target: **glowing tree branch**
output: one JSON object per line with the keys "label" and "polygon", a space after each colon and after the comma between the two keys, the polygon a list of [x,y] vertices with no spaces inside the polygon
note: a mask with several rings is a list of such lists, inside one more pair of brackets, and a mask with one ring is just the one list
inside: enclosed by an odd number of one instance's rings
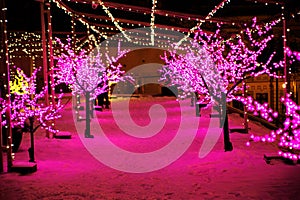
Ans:
{"label": "glowing tree branch", "polygon": [[[300,160],[300,106],[298,105],[291,99],[288,93],[287,96],[281,98],[281,101],[284,105],[286,109],[285,115],[286,117],[283,123],[283,127],[277,129],[268,134],[262,136],[258,136],[253,134],[250,137],[250,141],[246,143],[247,146],[249,146],[251,141],[258,142],[268,142],[272,143],[278,141],[279,148],[278,155],[291,160],[296,160],[294,161]],[[268,105],[262,105],[264,106],[259,105],[260,115],[269,121],[273,121],[274,119],[278,117],[278,113],[273,111],[266,106]],[[277,140],[278,138],[279,136],[279,140]]]}
{"label": "glowing tree branch", "polygon": [[292,62],[294,62],[297,61],[295,60],[300,61],[300,52],[294,51],[293,51],[288,47],[287,46],[286,51],[288,56],[290,57],[291,61]]}
{"label": "glowing tree branch", "polygon": [[[250,141],[246,143],[247,146],[249,146],[251,141],[258,142],[268,142],[272,143],[274,142],[278,142],[279,149],[277,154],[283,158],[295,161],[300,161],[300,106],[295,103],[291,98],[291,94],[285,94],[287,96],[281,97],[281,101],[285,107],[285,119],[282,126],[268,134],[261,136],[256,135],[252,134],[250,137]],[[253,106],[256,106],[252,100],[247,99],[244,103],[248,103],[252,108],[254,110],[261,112],[255,114],[259,114],[269,121],[273,121],[274,119],[278,117],[278,113],[267,107],[267,104],[262,105],[258,105],[258,108],[254,108]],[[287,54],[290,59],[290,64],[297,61],[300,61],[300,56],[299,52],[294,51],[294,52],[287,48]]]}

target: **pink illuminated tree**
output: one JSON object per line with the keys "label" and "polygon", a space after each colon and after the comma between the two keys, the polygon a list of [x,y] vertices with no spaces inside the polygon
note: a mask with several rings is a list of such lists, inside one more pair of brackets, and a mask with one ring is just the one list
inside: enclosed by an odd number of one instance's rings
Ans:
{"label": "pink illuminated tree", "polygon": [[271,62],[276,52],[265,55],[265,49],[274,36],[269,34],[271,28],[279,22],[278,20],[262,25],[257,25],[255,17],[251,26],[246,28],[238,34],[227,39],[222,36],[221,31],[221,26],[213,33],[207,33],[201,29],[197,32],[191,45],[185,49],[186,53],[178,56],[176,50],[170,53],[170,56],[166,54],[163,58],[166,64],[163,69],[163,80],[167,80],[172,84],[179,85],[180,89],[184,90],[183,94],[187,94],[192,91],[200,94],[217,104],[216,109],[224,119],[221,119],[221,123],[224,122],[223,130],[225,151],[231,151],[233,148],[229,136],[228,116],[226,112],[226,103],[235,100],[241,101],[239,97],[243,90],[242,84],[246,79],[264,74],[271,76],[277,77],[274,70],[282,66],[282,62],[276,63]]}
{"label": "pink illuminated tree", "polygon": [[[300,160],[300,106],[295,103],[290,97],[287,93],[286,97],[282,97],[281,100],[284,104],[286,109],[285,116],[286,116],[285,120],[283,124],[283,128],[279,128],[275,133],[276,135],[280,135],[280,139],[279,146],[281,149],[278,153],[285,158],[288,158],[292,160]],[[272,132],[270,137],[274,138],[274,132]]]}
{"label": "pink illuminated tree", "polygon": [[57,60],[55,77],[57,81],[57,84],[64,83],[69,86],[72,91],[73,95],[84,95],[86,100],[86,124],[85,137],[92,138],[94,137],[90,133],[90,102],[94,100],[98,95],[103,93],[109,90],[109,82],[115,82],[122,81],[126,79],[131,79],[127,76],[122,76],[125,72],[121,70],[122,65],[116,62],[129,51],[127,50],[120,50],[120,42],[118,47],[116,56],[111,56],[107,53],[103,54],[101,53],[100,49],[96,48],[93,52],[89,53],[83,49],[76,53],[71,47],[69,38],[67,44],[62,43],[58,37],[56,40],[57,42],[63,50],[60,55],[54,58]]}
{"label": "pink illuminated tree", "polygon": [[185,54],[178,54],[176,50],[170,51],[165,53],[163,58],[166,64],[161,70],[161,76],[160,81],[164,82],[167,84],[177,87],[180,93],[178,96],[180,98],[185,98],[190,95],[194,93],[198,94],[203,96],[203,101],[207,100],[211,100],[209,93],[209,89],[206,83],[205,79],[205,75],[211,76],[215,77],[211,81],[218,80],[218,76],[212,73],[216,69],[213,61],[210,57],[207,51],[203,48],[196,42],[192,42],[190,47],[185,49]]}
{"label": "pink illuminated tree", "polygon": [[43,88],[39,93],[36,87],[37,73],[40,69],[35,69],[29,78],[20,68],[15,67],[16,75],[11,80],[15,80],[10,83],[11,93],[11,104],[9,107],[6,102],[2,101],[3,107],[2,113],[9,108],[11,109],[11,127],[14,128],[20,127],[23,128],[27,128],[31,135],[31,146],[29,150],[30,161],[34,163],[34,144],[33,140],[34,136],[34,132],[40,127],[41,127],[50,132],[56,134],[58,131],[54,126],[53,120],[60,118],[60,114],[59,113],[62,108],[61,101],[62,94],[56,97],[57,103],[55,104],[46,105],[44,99],[45,101],[46,92],[48,92],[48,88]]}
{"label": "pink illuminated tree", "polygon": [[[277,142],[279,147],[278,154],[281,158],[287,159],[292,161],[299,162],[300,158],[300,107],[292,98],[291,94],[287,93],[285,96],[281,97],[281,101],[285,108],[285,119],[282,124],[282,126],[275,130],[274,130],[267,134],[263,135],[252,134],[249,141],[245,145],[250,146],[250,141],[268,143],[272,143]],[[268,108],[267,104],[259,105],[250,99],[243,99],[244,103],[249,105],[249,107],[256,111],[260,111],[255,113],[255,114],[263,116],[267,121],[272,121],[278,117],[278,113],[273,111],[272,109]],[[292,51],[289,47],[286,50],[287,55],[289,58],[289,65],[300,61],[300,53],[296,51]],[[265,156],[266,161],[269,162],[272,157]],[[257,106],[259,108],[253,108]]]}
{"label": "pink illuminated tree", "polygon": [[46,105],[43,101],[48,88],[44,88],[39,92],[37,92],[36,84],[37,76],[37,72],[41,69],[39,68],[34,70],[31,76],[29,78],[20,68],[16,68],[17,76],[24,77],[24,81],[22,81],[27,83],[25,84],[19,83],[22,87],[23,92],[19,93],[11,90],[12,94],[12,99],[11,106],[12,110],[11,114],[11,118],[15,125],[22,126],[26,120],[30,118],[34,118],[38,121],[40,126],[51,132],[56,133],[57,131],[52,124],[47,123],[47,121],[51,121],[60,118],[59,112],[62,108],[61,101],[62,93],[57,98],[57,104],[53,104],[50,101],[50,105]]}
{"label": "pink illuminated tree", "polygon": [[[287,94],[286,96],[281,98],[281,102],[282,102],[286,109],[285,114],[285,121],[283,122],[283,126],[264,135],[251,134],[250,139],[245,145],[250,146],[250,141],[268,143],[278,142],[279,149],[278,151],[278,155],[284,158],[291,160],[296,161],[300,160],[300,106],[295,103],[291,98],[291,95]],[[256,114],[262,116],[269,121],[273,121],[274,119],[278,117],[278,113],[273,111],[266,105],[261,105],[256,102],[252,101],[251,99],[247,99],[245,103],[249,104],[251,109],[260,111]]]}

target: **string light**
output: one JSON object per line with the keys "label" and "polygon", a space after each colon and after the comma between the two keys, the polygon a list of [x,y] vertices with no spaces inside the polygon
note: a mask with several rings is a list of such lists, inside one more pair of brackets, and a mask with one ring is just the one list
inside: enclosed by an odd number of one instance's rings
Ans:
{"label": "string light", "polygon": [[107,8],[101,0],[98,0],[99,5],[101,5],[103,10],[104,10],[105,13],[109,16],[111,20],[118,29],[124,36],[128,41],[132,41],[131,40],[128,36],[123,30],[123,29],[115,19],[109,10],[108,7]]}
{"label": "string light", "polygon": [[[224,20],[212,19],[212,16],[216,13],[219,8],[220,5],[226,5],[224,4],[231,2],[229,1],[223,4],[222,3],[222,2],[211,11],[207,17],[208,19],[203,18],[200,16],[190,16],[180,13],[168,11],[160,10],[155,13],[158,15],[172,17],[182,19],[197,21],[201,23],[207,22],[214,23],[226,24],[230,24],[234,23],[235,26],[237,23]],[[151,16],[151,9],[143,7],[129,5],[111,2],[105,2],[105,5],[109,8],[113,8],[119,10],[131,12],[142,13],[144,13],[145,15],[150,14]],[[78,17],[82,18],[83,17],[87,17],[95,20],[99,18],[103,18],[103,16],[93,15],[84,13],[76,12],[68,8],[68,12],[69,11],[73,13],[77,13]],[[132,26],[137,25],[141,26],[143,25],[138,25],[144,22],[141,22],[128,20],[127,24]],[[69,0],[76,3],[81,3],[86,4],[91,3],[90,1],[85,1]],[[105,28],[106,27],[102,27],[102,31],[97,31],[97,26],[99,26],[100,25],[96,25],[91,28],[91,30],[95,29],[99,35]],[[190,32],[190,30],[185,30],[178,28],[173,27],[173,30],[177,30],[181,32]],[[119,19],[113,18],[118,22],[122,22],[118,24],[123,24],[124,26],[126,22],[123,23],[124,19]],[[172,30],[172,28],[168,28],[165,25],[165,30]],[[92,1],[92,5],[96,4],[95,1]],[[164,27],[163,25],[159,26],[158,25],[156,26],[162,28]],[[86,23],[90,24],[91,22],[86,21]],[[275,5],[279,5],[278,3]],[[146,26],[148,25],[144,25],[144,27]],[[122,30],[124,31],[124,27]]]}
{"label": "string light", "polygon": [[150,29],[151,27],[151,45],[154,45],[154,33],[155,35],[154,31],[155,17],[155,10],[157,2],[157,0],[152,0],[151,16]]}
{"label": "string light", "polygon": [[[129,11],[130,12],[134,12],[147,14],[151,14],[152,11],[148,8],[132,6],[128,6],[124,4],[115,4],[110,2],[106,2],[105,4],[107,8],[112,8]],[[82,13],[73,11],[61,2],[60,3],[61,5],[59,6],[68,11],[69,16],[71,13],[76,14],[77,18],[86,21],[81,23],[87,23],[84,25],[90,24],[91,26],[91,22],[89,22],[82,18],[84,18],[85,17],[96,20],[96,18],[101,20],[104,19],[103,16],[100,16]],[[128,20],[122,19],[118,19],[114,18],[111,14],[109,18],[113,17],[114,20],[109,20],[111,21],[116,25],[117,29],[118,30],[122,30],[122,31],[126,30],[119,25],[121,24],[125,25],[125,24],[127,20],[127,25],[131,25],[132,26],[136,25],[145,27],[150,25],[148,23],[148,25],[143,22]],[[171,14],[170,15],[167,13],[163,13],[166,11],[159,10],[158,15],[164,15],[166,14],[171,17],[184,19],[188,20],[192,20],[199,21],[199,17],[186,17],[181,13],[171,12],[167,11]],[[189,32],[189,29],[182,28],[176,27],[169,27],[165,25],[161,25],[157,24],[156,27],[164,28],[166,30],[176,30],[182,32]],[[100,25],[96,25],[90,28],[95,31],[99,34],[101,34],[101,31],[97,31],[97,26],[99,26]],[[209,20],[212,22],[218,22],[226,24],[230,22],[223,21],[225,22],[220,22],[220,20]],[[82,3],[86,4],[91,2],[81,1],[75,1],[71,0],[76,3]],[[109,16],[109,10],[106,10],[106,12]],[[106,29],[102,26],[102,30]],[[203,22],[207,20],[202,19]],[[121,22],[116,24],[115,22]],[[93,0],[94,4],[96,3]],[[59,4],[58,2],[55,3]],[[106,18],[105,21],[107,21]],[[92,5],[93,7],[93,2]]]}
{"label": "string light", "polygon": [[217,11],[225,6],[225,4],[230,2],[230,0],[224,0],[217,6],[215,6],[215,8],[209,12],[209,14],[205,17],[205,20],[203,20],[199,20],[201,21],[197,23],[197,25],[190,29],[190,30],[185,37],[180,40],[176,45],[176,46],[180,46],[182,42],[186,40],[190,35],[192,33],[197,29],[200,28],[200,27],[206,19],[207,20],[208,20],[213,17],[213,16]]}
{"label": "string light", "polygon": [[[133,12],[146,15],[151,15],[151,9],[143,7],[130,5],[126,4],[110,2],[105,2],[106,6],[110,8],[115,8],[113,9],[131,12]],[[162,10],[158,10],[158,12],[156,12],[156,15],[169,17],[181,19],[181,22],[184,18],[185,20],[194,21],[198,21],[205,20],[202,16],[192,15],[190,15],[186,13],[182,13],[170,11]],[[209,19],[210,22],[216,23],[231,24],[231,22],[224,20],[213,19]],[[81,3],[87,4],[92,2],[83,1],[71,0],[72,2]]]}
{"label": "string light", "polygon": [[[4,126],[5,129],[8,129],[7,134],[7,166],[9,171],[12,166],[13,157],[12,150],[12,139],[11,134],[12,136],[12,129],[11,131],[12,126],[11,119],[11,102],[10,87],[10,83],[9,85],[10,79],[9,72],[10,68],[9,59],[10,59],[9,54],[9,47],[8,49],[9,44],[8,37],[7,26],[7,22],[8,22],[6,18],[7,7],[3,7],[1,11],[2,16],[1,25],[3,33],[1,32],[3,36],[4,45],[3,52],[5,52],[4,57],[7,76],[4,73],[6,80],[7,78],[7,85],[4,86],[7,92],[5,100],[7,101],[2,101],[4,105],[4,106],[0,108],[1,113],[6,113],[7,115],[5,119],[6,122],[1,122]],[[1,103],[1,101],[0,100],[0,105]]]}
{"label": "string light", "polygon": [[102,32],[99,31],[96,26],[90,25],[87,21],[82,18],[78,18],[78,22],[79,21],[83,24],[88,28],[89,28],[100,35],[102,37],[105,39],[107,39],[107,35],[106,35]]}
{"label": "string light", "polygon": [[105,38],[106,40],[107,36],[106,35],[99,31],[97,29],[95,26],[89,25],[89,23],[87,23],[83,18],[82,20],[82,16],[74,14],[77,12],[70,10],[72,9],[67,8],[67,6],[60,1],[54,0],[50,0],[53,2],[54,2],[57,7],[63,10],[67,14],[71,17],[73,16],[77,18],[79,22],[80,22],[85,26],[87,27],[88,26],[94,31]]}
{"label": "string light", "polygon": [[9,50],[9,54],[14,54],[18,52],[22,52],[26,54],[25,55],[29,56],[33,56],[35,54],[39,54],[42,50],[41,44],[40,39],[41,41],[41,36],[37,34],[28,32],[10,32],[9,35],[9,44],[8,46]]}

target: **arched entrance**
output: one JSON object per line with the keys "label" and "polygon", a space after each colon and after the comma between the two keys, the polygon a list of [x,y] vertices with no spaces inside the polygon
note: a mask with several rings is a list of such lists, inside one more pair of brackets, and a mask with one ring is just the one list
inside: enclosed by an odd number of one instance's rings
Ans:
{"label": "arched entrance", "polygon": [[[174,96],[174,93],[169,89],[159,84],[160,74],[159,69],[165,64],[161,57],[164,56],[165,50],[160,49],[156,48],[142,48],[144,49],[139,49],[131,51],[121,58],[118,62],[122,64],[123,68],[126,72],[133,72],[133,77],[135,80],[135,84],[129,83],[125,83],[120,87],[128,87],[126,88],[121,88],[121,91],[130,91],[134,90],[134,94],[139,95],[143,95],[148,96],[146,95],[157,96]],[[141,69],[134,69],[142,66],[142,70]],[[114,94],[118,94],[118,91],[114,91]],[[153,82],[149,84],[145,84],[145,83]]]}

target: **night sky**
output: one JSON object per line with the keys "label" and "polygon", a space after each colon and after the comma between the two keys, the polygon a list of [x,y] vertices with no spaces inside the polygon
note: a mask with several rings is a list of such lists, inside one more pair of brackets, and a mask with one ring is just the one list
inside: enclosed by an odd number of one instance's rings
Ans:
{"label": "night sky", "polygon": [[[41,31],[41,26],[40,3],[35,0],[6,0],[6,4],[8,9],[7,13],[8,27],[8,31],[23,31],[36,32]],[[70,23],[70,17],[61,10],[55,6],[51,6],[52,20],[53,27],[53,31],[70,31],[71,28]]]}

